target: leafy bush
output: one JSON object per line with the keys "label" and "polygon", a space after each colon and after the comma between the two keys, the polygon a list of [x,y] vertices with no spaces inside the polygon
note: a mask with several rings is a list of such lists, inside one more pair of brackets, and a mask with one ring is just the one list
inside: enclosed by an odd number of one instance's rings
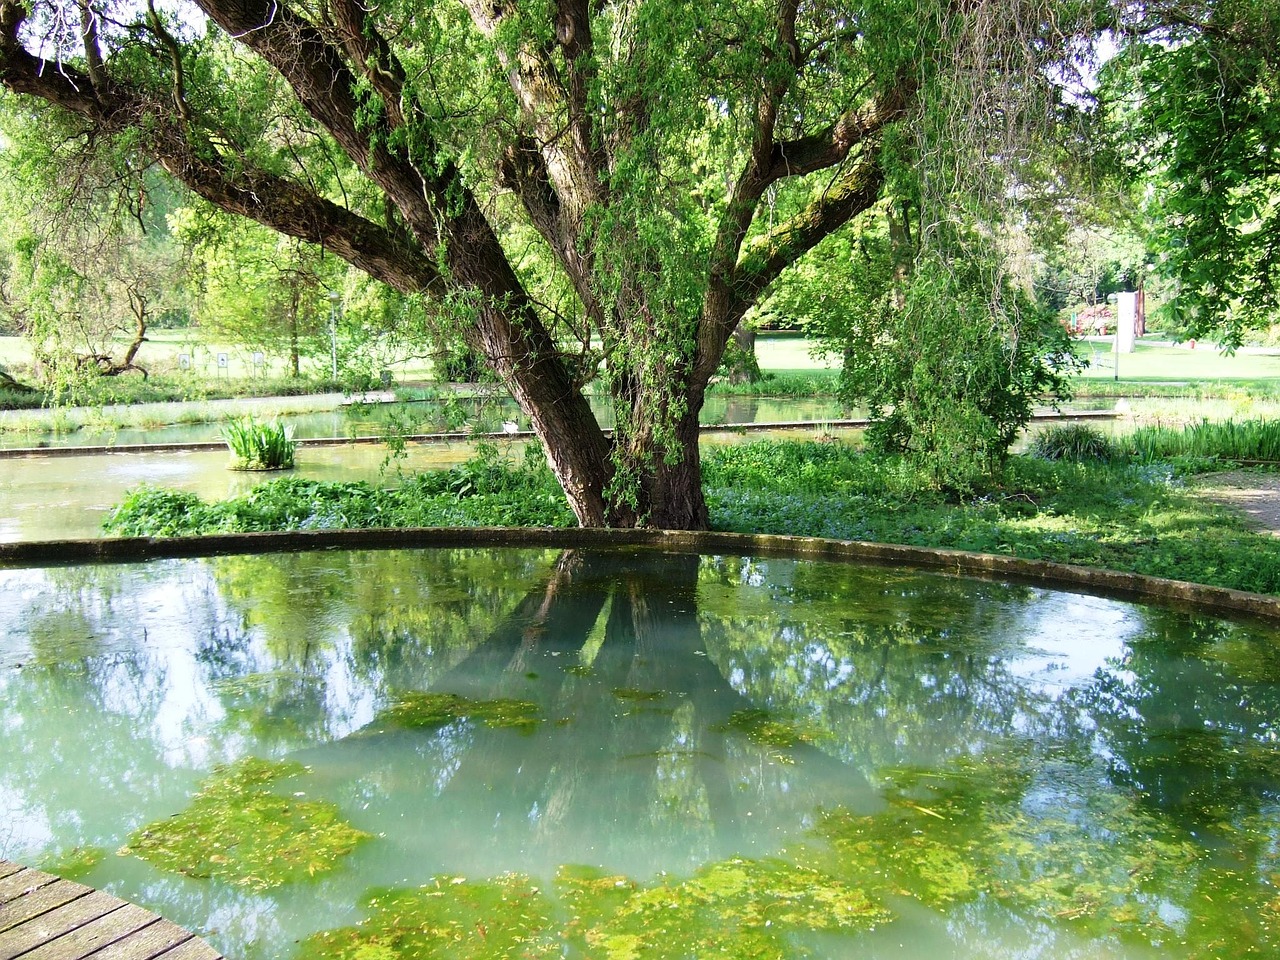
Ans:
{"label": "leafy bush", "polygon": [[222,436],[233,455],[232,470],[280,470],[293,468],[297,444],[292,435],[292,427],[283,426],[278,420],[263,422],[249,416],[230,421],[223,429]]}
{"label": "leafy bush", "polygon": [[1053,461],[1064,460],[1073,462],[1106,461],[1112,459],[1113,451],[1111,441],[1099,430],[1084,424],[1068,424],[1060,426],[1052,426],[1036,434],[1031,443],[1031,452],[1034,456]]}

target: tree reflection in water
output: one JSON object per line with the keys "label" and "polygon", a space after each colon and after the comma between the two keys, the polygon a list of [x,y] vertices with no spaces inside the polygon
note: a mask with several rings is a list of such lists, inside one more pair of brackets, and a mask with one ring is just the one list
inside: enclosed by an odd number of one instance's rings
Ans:
{"label": "tree reflection in water", "polygon": [[[1276,753],[1280,668],[1274,630],[1031,588],[880,569],[734,557],[692,557],[658,552],[440,550],[279,555],[0,573],[0,699],[0,855],[30,859],[92,845],[109,854],[86,876],[197,928],[216,927],[215,941],[232,956],[265,957],[314,930],[356,920],[365,888],[423,884],[436,874],[483,879],[516,870],[546,885],[568,863],[624,874],[634,896],[690,898],[679,879],[695,873],[721,882],[750,868],[706,865],[774,862],[743,881],[760,898],[782,863],[871,897],[898,917],[882,931],[857,933],[859,956],[1148,956],[1263,956],[1277,949],[1272,930],[1280,920],[1280,763]],[[133,829],[181,810],[211,765],[248,755],[302,760],[310,770],[280,789],[337,801],[354,825],[377,835],[332,876],[265,895],[153,871],[136,859],[111,855]],[[457,694],[464,702],[529,701],[540,720],[524,733],[460,716],[415,729],[388,721],[387,707],[418,691]],[[838,955],[854,948],[798,933],[766,940],[785,955]],[[745,929],[751,918],[727,900],[677,928],[692,938],[695,921]],[[630,937],[643,914],[599,906],[597,936]],[[746,715],[788,734],[769,741],[742,719]]]}

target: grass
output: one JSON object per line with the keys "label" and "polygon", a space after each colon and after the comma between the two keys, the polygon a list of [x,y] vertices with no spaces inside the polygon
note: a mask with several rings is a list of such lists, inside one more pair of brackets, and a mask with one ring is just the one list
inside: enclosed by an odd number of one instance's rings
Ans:
{"label": "grass", "polygon": [[[704,457],[704,477],[713,529],[747,533],[777,533],[961,549],[1115,569],[1267,593],[1280,593],[1280,539],[1251,532],[1239,514],[1201,499],[1185,486],[1189,463],[1045,460],[1032,456],[1012,456],[1005,473],[980,494],[957,502],[928,491],[913,467],[899,458],[874,457],[839,442],[763,441],[707,451]],[[240,498],[209,504],[190,494],[145,488],[132,493],[110,516],[106,529],[113,534],[167,536],[217,532],[344,527],[521,525],[571,527],[575,520],[538,451],[521,463],[507,463],[489,454],[453,469],[420,474],[391,491],[360,483],[323,483],[290,478],[269,483]]]}
{"label": "grass", "polygon": [[[1120,355],[1118,361],[1120,382],[1175,381],[1186,383],[1201,381],[1225,381],[1266,385],[1274,393],[1275,382],[1280,376],[1280,354],[1243,352],[1228,356],[1211,345],[1201,344],[1194,350],[1187,347],[1138,342],[1133,353]],[[1115,379],[1117,359],[1108,342],[1082,341],[1077,344],[1077,354],[1092,360],[1091,365],[1078,377],[1079,381],[1091,385]]]}

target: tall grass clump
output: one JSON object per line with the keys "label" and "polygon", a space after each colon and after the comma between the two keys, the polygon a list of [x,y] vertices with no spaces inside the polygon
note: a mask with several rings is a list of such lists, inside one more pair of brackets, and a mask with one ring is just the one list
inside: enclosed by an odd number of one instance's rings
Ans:
{"label": "tall grass clump", "polygon": [[1280,463],[1280,422],[1268,420],[1204,422],[1180,428],[1155,425],[1139,428],[1119,441],[1122,450],[1129,458],[1146,463],[1179,458]]}
{"label": "tall grass clump", "polygon": [[293,468],[297,443],[292,437],[292,427],[286,427],[277,420],[262,422],[250,416],[230,421],[223,429],[222,436],[232,454],[231,469],[250,471],[269,471]]}
{"label": "tall grass clump", "polygon": [[1085,424],[1069,424],[1046,428],[1033,438],[1030,449],[1032,455],[1044,460],[1082,463],[1098,461],[1105,462],[1111,459],[1114,451],[1110,439],[1099,430]]}

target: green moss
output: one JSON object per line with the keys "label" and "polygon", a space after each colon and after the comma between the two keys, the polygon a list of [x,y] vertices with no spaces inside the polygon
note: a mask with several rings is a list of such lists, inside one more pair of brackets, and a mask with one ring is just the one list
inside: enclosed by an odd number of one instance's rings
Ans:
{"label": "green moss", "polygon": [[512,728],[527,732],[532,731],[541,720],[537,705],[529,701],[509,699],[476,700],[450,693],[415,692],[403,695],[378,715],[374,726],[419,729],[434,729],[464,718],[494,728]]}
{"label": "green moss", "polygon": [[330,803],[282,796],[265,788],[275,781],[302,773],[305,768],[298,763],[276,763],[252,757],[216,769],[185,811],[136,830],[120,853],[136,855],[161,868],[196,877],[213,878],[261,891],[328,872],[361,841],[370,836],[339,819],[337,807]]}
{"label": "green moss", "polygon": [[779,749],[790,749],[802,743],[812,742],[814,738],[812,733],[766,710],[753,708],[735,711],[724,724],[716,727],[716,731],[738,734],[759,745]]}
{"label": "green moss", "polygon": [[561,947],[553,925],[551,902],[527,876],[508,873],[488,882],[474,883],[455,877],[440,877],[418,889],[376,891],[367,901],[371,916],[360,925],[319,933],[303,941],[299,960],[381,960],[447,958],[451,960],[529,960],[562,957]]}

